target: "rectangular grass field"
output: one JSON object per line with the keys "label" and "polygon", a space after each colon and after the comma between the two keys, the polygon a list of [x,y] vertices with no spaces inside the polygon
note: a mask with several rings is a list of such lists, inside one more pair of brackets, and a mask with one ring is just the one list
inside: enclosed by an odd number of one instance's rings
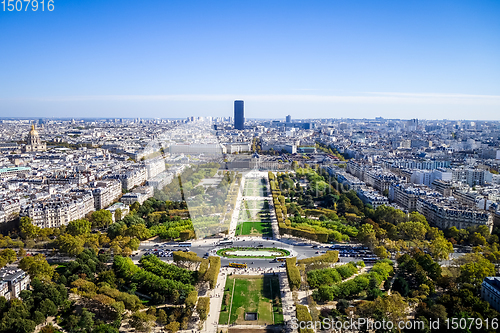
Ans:
{"label": "rectangular grass field", "polygon": [[272,227],[270,222],[258,222],[252,221],[254,222],[245,222],[239,223],[236,229],[235,234],[237,236],[256,236],[271,237],[273,236]]}
{"label": "rectangular grass field", "polygon": [[[219,321],[221,325],[233,324],[244,325],[275,325],[283,324],[283,318],[278,276],[267,274],[268,275],[248,276],[241,276],[235,275],[227,277]],[[249,321],[245,320],[245,313],[257,312],[257,321]]]}

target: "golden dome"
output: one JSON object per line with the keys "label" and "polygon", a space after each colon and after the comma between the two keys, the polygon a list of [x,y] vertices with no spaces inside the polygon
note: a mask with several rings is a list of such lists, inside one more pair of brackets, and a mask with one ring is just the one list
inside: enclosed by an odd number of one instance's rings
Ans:
{"label": "golden dome", "polygon": [[35,128],[34,125],[31,125],[31,129],[30,134],[31,136],[38,135],[38,133]]}

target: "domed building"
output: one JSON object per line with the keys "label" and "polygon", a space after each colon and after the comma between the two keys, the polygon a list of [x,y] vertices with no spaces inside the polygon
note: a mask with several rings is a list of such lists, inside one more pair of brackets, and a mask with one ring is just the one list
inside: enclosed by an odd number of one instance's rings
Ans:
{"label": "domed building", "polygon": [[33,124],[30,131],[27,136],[25,148],[25,152],[36,152],[45,151],[46,149],[46,144],[41,142],[41,140],[38,133],[35,128]]}

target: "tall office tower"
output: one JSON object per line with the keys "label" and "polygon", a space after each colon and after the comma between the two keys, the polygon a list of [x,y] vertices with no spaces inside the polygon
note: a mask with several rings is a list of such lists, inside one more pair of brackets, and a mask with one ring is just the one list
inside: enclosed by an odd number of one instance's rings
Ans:
{"label": "tall office tower", "polygon": [[291,123],[291,115],[287,115],[286,118],[286,123]]}
{"label": "tall office tower", "polygon": [[234,103],[234,128],[240,130],[244,130],[244,101],[240,100],[236,100]]}

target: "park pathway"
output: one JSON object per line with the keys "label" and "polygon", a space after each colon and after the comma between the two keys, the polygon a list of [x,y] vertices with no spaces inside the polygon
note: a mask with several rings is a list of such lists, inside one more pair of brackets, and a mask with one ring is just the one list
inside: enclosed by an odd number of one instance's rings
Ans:
{"label": "park pathway", "polygon": [[217,286],[209,293],[210,297],[210,308],[209,315],[204,325],[204,331],[211,333],[217,333],[218,322],[223,298],[227,275],[227,268],[221,268],[217,282]]}
{"label": "park pathway", "polygon": [[287,276],[285,268],[278,273],[280,285],[283,314],[283,320],[285,324],[286,330],[288,332],[292,332],[294,331],[291,326],[291,320],[296,317],[296,311],[292,291],[290,290]]}
{"label": "park pathway", "polygon": [[241,182],[239,187],[238,194],[235,205],[234,209],[229,226],[228,237],[231,238],[229,239],[234,238],[239,216],[240,211],[242,202],[243,192],[244,187],[246,179],[246,175],[242,175]]}

